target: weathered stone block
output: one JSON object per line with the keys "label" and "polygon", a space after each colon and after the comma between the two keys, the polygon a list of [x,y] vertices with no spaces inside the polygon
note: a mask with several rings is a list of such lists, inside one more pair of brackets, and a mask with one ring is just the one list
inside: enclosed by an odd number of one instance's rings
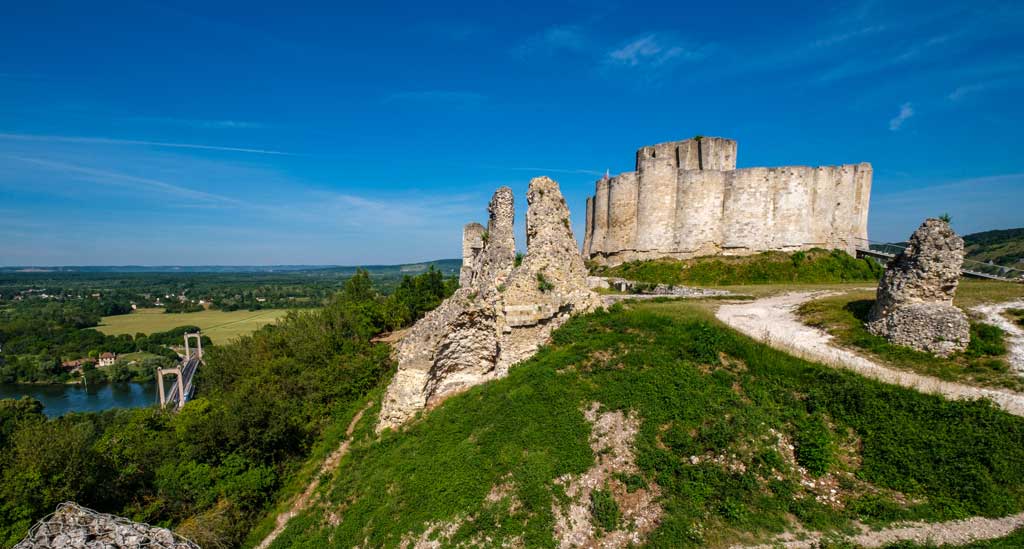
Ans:
{"label": "weathered stone block", "polygon": [[907,248],[891,261],[879,284],[875,303],[870,311],[867,329],[873,333],[886,337],[892,343],[943,356],[964,350],[969,342],[969,324],[965,314],[952,304],[958,284],[963,260],[964,246],[963,239],[956,235],[945,221],[929,218],[911,236]]}

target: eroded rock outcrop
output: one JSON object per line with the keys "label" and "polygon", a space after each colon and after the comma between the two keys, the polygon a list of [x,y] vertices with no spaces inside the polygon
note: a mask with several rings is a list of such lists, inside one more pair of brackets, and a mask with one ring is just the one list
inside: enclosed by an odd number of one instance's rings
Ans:
{"label": "eroded rock outcrop", "polygon": [[96,512],[70,502],[60,504],[56,511],[33,526],[28,535],[14,547],[18,549],[69,548],[126,548],[177,549],[199,549],[198,545],[182,538],[169,530],[131,521],[121,517]]}
{"label": "eroded rock outcrop", "polygon": [[568,209],[556,182],[546,177],[532,179],[529,187],[526,222],[527,252],[517,266],[513,228],[514,208],[512,191],[505,186],[497,190],[489,205],[489,220],[485,230],[478,224],[468,224],[464,230],[463,268],[460,274],[460,289],[413,326],[394,352],[399,365],[382,404],[377,430],[401,425],[422,409],[434,406],[446,397],[478,384],[506,375],[511,366],[532,356],[553,330],[575,313],[589,311],[600,305],[597,295],[588,289],[585,268],[572,232]]}
{"label": "eroded rock outcrop", "polygon": [[892,343],[943,356],[965,349],[969,341],[969,325],[966,315],[952,303],[958,285],[964,254],[964,240],[956,235],[945,221],[928,218],[912,235],[906,249],[891,261],[879,284],[876,301],[870,312],[867,327],[872,333],[886,337]]}

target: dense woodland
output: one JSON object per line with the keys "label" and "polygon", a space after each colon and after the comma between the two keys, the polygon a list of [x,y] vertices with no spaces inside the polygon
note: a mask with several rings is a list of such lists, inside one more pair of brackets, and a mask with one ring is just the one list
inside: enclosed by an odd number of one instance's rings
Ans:
{"label": "dense woodland", "polygon": [[0,401],[0,545],[9,546],[22,537],[31,523],[67,500],[153,524],[174,525],[205,547],[237,546],[277,492],[308,455],[312,444],[326,427],[351,414],[352,404],[388,377],[393,367],[387,345],[370,341],[375,335],[410,324],[455,290],[455,281],[432,269],[422,275],[403,278],[389,295],[382,294],[365,271],[351,277],[322,309],[289,313],[284,319],[234,343],[209,348],[206,364],[198,373],[199,394],[177,415],[152,408],[69,415],[47,421],[38,402],[30,399]]}

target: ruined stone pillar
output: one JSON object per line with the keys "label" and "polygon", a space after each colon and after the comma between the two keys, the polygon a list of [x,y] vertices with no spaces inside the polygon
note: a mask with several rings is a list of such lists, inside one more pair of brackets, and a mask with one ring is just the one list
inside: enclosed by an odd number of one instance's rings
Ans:
{"label": "ruined stone pillar", "polygon": [[594,201],[593,197],[587,197],[586,204],[584,234],[584,238],[582,255],[585,259],[590,257],[591,251],[591,245],[593,229],[593,211]]}
{"label": "ruined stone pillar", "polygon": [[466,224],[463,229],[462,262],[459,281],[460,287],[465,287],[471,284],[477,267],[478,255],[483,247],[483,236],[485,232],[485,228],[480,224],[475,222]]}
{"label": "ruined stone pillar", "polygon": [[956,235],[945,221],[933,218],[925,221],[910,237],[907,248],[890,262],[878,286],[876,300],[870,312],[866,327],[872,333],[885,337],[892,343],[943,356],[966,349],[970,339],[969,324],[965,314],[952,304],[961,274],[964,250],[964,240]]}
{"label": "ruined stone pillar", "polygon": [[486,258],[481,259],[482,264],[480,276],[488,283],[499,285],[505,282],[514,265],[515,258],[514,223],[514,200],[512,190],[508,187],[501,187],[494,194],[488,207],[489,217],[487,229],[482,236],[484,247],[481,253],[486,254]]}

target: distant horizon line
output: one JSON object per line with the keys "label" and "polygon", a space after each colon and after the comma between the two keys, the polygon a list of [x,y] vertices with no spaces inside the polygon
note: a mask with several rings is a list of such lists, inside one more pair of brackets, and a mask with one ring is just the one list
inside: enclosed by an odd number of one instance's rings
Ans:
{"label": "distant horizon line", "polygon": [[118,265],[112,264],[45,265],[0,265],[0,269],[8,271],[18,269],[22,270],[37,269],[95,269],[99,268],[108,269],[172,269],[217,268],[258,268],[262,269],[275,268],[335,268],[380,267],[417,265],[453,261],[462,262],[462,258],[441,258],[429,260],[395,263],[326,264],[283,263],[277,264],[192,264],[170,265],[122,264]]}

